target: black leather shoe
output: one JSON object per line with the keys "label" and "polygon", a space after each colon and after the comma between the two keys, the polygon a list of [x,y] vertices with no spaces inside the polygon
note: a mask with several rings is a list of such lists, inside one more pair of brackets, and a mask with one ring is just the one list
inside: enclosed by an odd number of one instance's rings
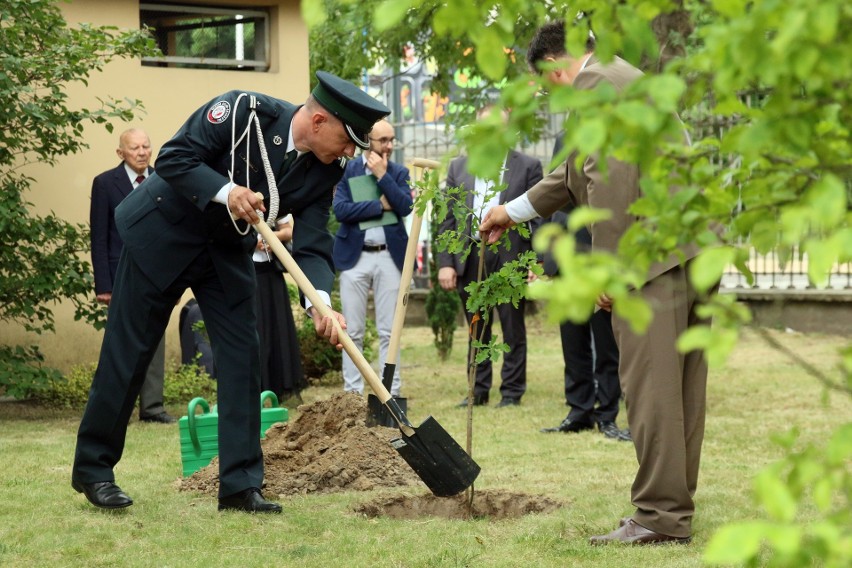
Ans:
{"label": "black leather shoe", "polygon": [[160,413],[148,416],[140,416],[140,422],[159,423],[168,424],[175,423],[176,419],[164,411]]}
{"label": "black leather shoe", "polygon": [[[474,395],[472,403],[473,406],[484,406],[488,404],[489,400],[488,395]],[[466,408],[468,405],[468,399],[466,396],[457,406],[460,408]]]}
{"label": "black leather shoe", "polygon": [[541,429],[540,431],[544,433],[558,432],[569,433],[576,433],[587,430],[593,429],[593,425],[591,423],[572,420],[567,417],[557,426],[555,427]]}
{"label": "black leather shoe", "polygon": [[219,499],[218,510],[235,510],[253,513],[282,513],[282,507],[278,504],[265,500],[258,488],[250,488],[238,493]]}
{"label": "black leather shoe", "polygon": [[127,507],[133,504],[132,499],[127,495],[113,482],[109,481],[90,483],[81,483],[72,479],[72,488],[79,493],[83,493],[91,504],[97,507],[107,509],[117,509]]}
{"label": "black leather shoe", "polygon": [[495,406],[498,408],[512,406],[520,406],[520,398],[513,398],[503,397],[500,402]]}
{"label": "black leather shoe", "polygon": [[598,423],[598,429],[605,437],[621,441],[633,441],[629,431],[630,430],[623,430],[619,429],[614,421],[603,421]]}

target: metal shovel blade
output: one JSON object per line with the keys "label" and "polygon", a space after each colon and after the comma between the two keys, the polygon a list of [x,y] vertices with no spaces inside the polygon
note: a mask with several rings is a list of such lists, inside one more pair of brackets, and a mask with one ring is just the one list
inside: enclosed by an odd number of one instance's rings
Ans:
{"label": "metal shovel blade", "polygon": [[[370,393],[367,398],[368,410],[365,422],[368,427],[378,426],[382,426],[394,428],[397,427],[397,422],[392,414],[375,394]],[[382,383],[385,389],[389,391],[391,388],[396,365],[391,363],[386,363],[384,369]],[[407,399],[399,397],[394,397],[403,414],[407,412]]]}
{"label": "metal shovel blade", "polygon": [[480,468],[464,450],[434,418],[430,416],[415,430],[415,435],[411,436],[403,434],[390,443],[436,496],[445,497],[459,494],[472,484],[480,472]]}

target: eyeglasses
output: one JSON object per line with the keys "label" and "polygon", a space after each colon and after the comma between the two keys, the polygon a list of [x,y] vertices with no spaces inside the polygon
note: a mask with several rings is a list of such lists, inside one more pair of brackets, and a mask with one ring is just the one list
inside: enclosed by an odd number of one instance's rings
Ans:
{"label": "eyeglasses", "polygon": [[381,145],[393,144],[396,140],[396,138],[395,137],[391,137],[373,138],[371,136],[370,140],[376,142],[377,142]]}

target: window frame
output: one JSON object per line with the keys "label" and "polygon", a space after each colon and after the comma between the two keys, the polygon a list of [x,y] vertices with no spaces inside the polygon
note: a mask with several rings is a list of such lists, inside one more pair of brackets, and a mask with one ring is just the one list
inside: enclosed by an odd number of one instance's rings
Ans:
{"label": "window frame", "polygon": [[143,11],[152,11],[196,14],[200,16],[209,15],[227,15],[257,18],[262,21],[255,23],[255,34],[262,33],[260,41],[265,59],[228,59],[205,57],[194,57],[171,55],[165,55],[157,57],[142,57],[142,65],[170,68],[180,68],[185,69],[184,65],[190,65],[200,69],[209,69],[243,71],[249,70],[267,72],[271,66],[271,57],[270,26],[271,16],[270,11],[251,8],[220,7],[207,5],[173,4],[154,2],[144,2],[139,5],[141,26],[147,25],[143,16]]}

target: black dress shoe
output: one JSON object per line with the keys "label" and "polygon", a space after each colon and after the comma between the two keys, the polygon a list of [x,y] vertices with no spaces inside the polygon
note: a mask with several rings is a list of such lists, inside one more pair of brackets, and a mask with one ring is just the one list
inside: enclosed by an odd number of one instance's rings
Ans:
{"label": "black dress shoe", "polygon": [[621,441],[633,441],[629,431],[630,430],[623,430],[619,429],[614,421],[603,421],[598,423],[598,429],[605,437]]}
{"label": "black dress shoe", "polygon": [[503,397],[500,402],[495,406],[498,408],[512,406],[520,406],[520,398],[513,398]]}
{"label": "black dress shoe", "polygon": [[218,510],[235,510],[253,513],[282,513],[282,507],[278,504],[265,500],[258,488],[250,488],[238,493],[219,499]]}
{"label": "black dress shoe", "polygon": [[72,488],[79,493],[84,493],[90,503],[97,507],[107,509],[117,509],[127,507],[133,504],[132,499],[127,495],[113,482],[109,481],[90,483],[81,483],[72,479]]}
{"label": "black dress shoe", "polygon": [[[488,404],[489,400],[488,395],[474,395],[472,403],[473,406],[484,406]],[[468,405],[468,399],[466,396],[457,406],[460,408],[466,408]]]}
{"label": "black dress shoe", "polygon": [[159,423],[168,424],[175,423],[176,419],[164,411],[160,413],[148,416],[140,416],[140,422]]}
{"label": "black dress shoe", "polygon": [[555,427],[541,429],[540,431],[544,433],[558,432],[569,433],[576,433],[587,430],[593,429],[593,425],[588,422],[583,422],[572,420],[567,417],[557,426]]}

